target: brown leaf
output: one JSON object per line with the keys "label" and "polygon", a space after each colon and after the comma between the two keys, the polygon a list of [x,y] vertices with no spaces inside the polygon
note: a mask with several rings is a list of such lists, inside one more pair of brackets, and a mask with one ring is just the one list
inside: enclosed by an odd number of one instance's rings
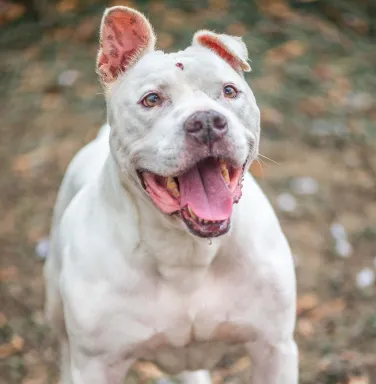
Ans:
{"label": "brown leaf", "polygon": [[184,12],[178,9],[167,9],[164,13],[164,21],[165,27],[172,29],[176,29],[180,30],[182,25],[186,24],[186,17]]}
{"label": "brown leaf", "polygon": [[42,100],[41,107],[44,111],[51,111],[56,110],[62,107],[64,103],[64,100],[62,96],[56,93],[49,93],[44,96]]}
{"label": "brown leaf", "polygon": [[312,293],[311,294],[307,294],[298,298],[297,303],[297,316],[300,316],[305,313],[312,310],[318,306],[319,300],[318,296],[316,294]]}
{"label": "brown leaf", "polygon": [[370,27],[367,21],[353,14],[345,16],[344,19],[344,24],[354,30],[359,34],[363,35],[367,35],[369,33],[369,29]]}
{"label": "brown leaf", "polygon": [[75,31],[74,36],[78,41],[85,42],[89,40],[95,36],[97,32],[98,25],[98,21],[97,18],[87,18],[81,22],[78,26]]}
{"label": "brown leaf", "polygon": [[0,328],[3,328],[7,323],[7,319],[4,313],[0,312]]}
{"label": "brown leaf", "polygon": [[265,172],[264,169],[262,165],[259,161],[253,161],[253,162],[250,167],[250,171],[254,177],[259,178],[263,177],[265,176]]}
{"label": "brown leaf", "polygon": [[230,4],[229,0],[209,0],[209,8],[211,9],[215,9],[228,10],[230,5]]}
{"label": "brown leaf", "polygon": [[6,358],[14,354],[19,352],[23,350],[24,345],[24,341],[20,336],[16,335],[15,334],[10,342],[11,343],[0,345],[0,357],[1,359]]}
{"label": "brown leaf", "polygon": [[0,269],[0,281],[3,282],[9,281],[14,279],[17,277],[18,273],[18,268],[15,266],[9,266],[11,267],[7,267]]}
{"label": "brown leaf", "polygon": [[364,376],[354,376],[349,378],[348,384],[370,384],[368,377]]}
{"label": "brown leaf", "polygon": [[274,108],[270,107],[263,107],[261,110],[261,124],[263,127],[268,126],[279,126],[283,123],[284,119],[284,117],[282,113],[278,110]]}
{"label": "brown leaf", "polygon": [[78,5],[77,0],[62,0],[57,4],[57,8],[58,12],[64,13],[68,12],[73,11],[77,8]]}
{"label": "brown leaf", "polygon": [[314,332],[312,321],[308,319],[304,318],[300,319],[299,319],[297,323],[297,332],[302,336],[305,338],[311,338]]}
{"label": "brown leaf", "polygon": [[174,39],[172,35],[168,33],[164,32],[161,32],[158,36],[158,46],[163,50],[170,48],[173,44],[174,43]]}
{"label": "brown leaf", "polygon": [[131,0],[112,0],[111,2],[110,0],[109,6],[119,6],[117,5],[126,6],[132,8],[137,8],[137,4],[135,4],[135,2]]}
{"label": "brown leaf", "polygon": [[313,117],[321,114],[325,111],[328,104],[326,100],[322,97],[316,96],[311,96],[313,97],[308,97],[301,100],[299,104],[299,106],[300,110],[309,116]]}
{"label": "brown leaf", "polygon": [[319,321],[325,318],[332,317],[341,314],[344,310],[346,306],[344,301],[343,298],[338,298],[325,303],[316,308],[309,313],[309,316],[312,320]]}
{"label": "brown leaf", "polygon": [[20,4],[10,3],[5,3],[5,5],[1,4],[1,7],[3,7],[6,9],[2,9],[0,15],[0,25],[7,22],[10,22],[19,18],[23,16],[26,10],[24,6]]}
{"label": "brown leaf", "polygon": [[[257,78],[253,81],[253,89],[258,92],[277,93],[280,89],[283,84],[282,80],[281,80],[280,76],[275,73],[271,73],[266,76]],[[261,108],[264,109],[265,107]]]}
{"label": "brown leaf", "polygon": [[16,156],[14,160],[13,159],[12,169],[18,176],[25,177],[29,177],[34,173],[42,169],[53,157],[55,155],[52,147],[45,145],[46,146],[36,148],[36,149],[28,153]]}
{"label": "brown leaf", "polygon": [[302,55],[307,51],[308,47],[307,43],[299,40],[290,40],[278,46],[273,48],[266,52],[265,57],[265,62],[269,65],[275,66],[283,64],[286,61],[291,60]]}
{"label": "brown leaf", "polygon": [[248,33],[248,29],[244,24],[238,23],[232,23],[234,24],[230,24],[226,29],[227,32],[232,35],[239,36],[244,36]]}
{"label": "brown leaf", "polygon": [[268,16],[279,19],[290,19],[294,17],[295,13],[289,5],[287,0],[258,0],[257,5],[262,13]]}
{"label": "brown leaf", "polygon": [[159,14],[165,11],[166,7],[166,3],[164,1],[160,0],[153,0],[150,4],[149,8],[150,12],[154,13]]}

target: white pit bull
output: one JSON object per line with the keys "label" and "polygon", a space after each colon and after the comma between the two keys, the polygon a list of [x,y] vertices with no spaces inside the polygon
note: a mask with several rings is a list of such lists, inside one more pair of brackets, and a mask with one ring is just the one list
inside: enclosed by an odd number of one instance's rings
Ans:
{"label": "white pit bull", "polygon": [[97,61],[97,70],[106,89],[108,121],[96,139],[81,150],[71,163],[62,184],[55,209],[50,252],[45,270],[47,293],[46,309],[47,319],[58,335],[62,349],[61,384],[121,384],[130,366],[139,358],[154,362],[169,374],[181,373],[185,384],[210,384],[210,371],[231,347],[240,347],[252,357],[253,384],[298,384],[298,355],[294,338],[296,286],[292,256],[275,214],[263,193],[246,170],[258,154],[260,130],[260,114],[253,94],[243,77],[243,71],[249,70],[247,49],[240,38],[203,31],[196,32],[191,47],[171,55],[154,50],[155,36],[147,19],[137,11],[124,7],[114,7],[105,12],[101,28],[101,46]]}

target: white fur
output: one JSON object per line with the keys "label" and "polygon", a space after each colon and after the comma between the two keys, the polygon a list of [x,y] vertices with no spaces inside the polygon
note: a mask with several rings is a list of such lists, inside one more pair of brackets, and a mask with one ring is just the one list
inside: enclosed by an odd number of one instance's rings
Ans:
{"label": "white fur", "polygon": [[[259,112],[252,92],[241,76],[213,52],[203,47],[195,46],[184,51],[168,55],[158,52],[148,53],[116,81],[108,94],[107,103],[110,127],[105,125],[96,139],[81,150],[69,167],[60,190],[54,214],[50,253],[45,269],[47,293],[46,312],[48,320],[59,336],[62,348],[62,384],[121,384],[126,373],[135,360],[144,359],[156,362],[168,373],[175,374],[185,371],[200,371],[183,376],[185,383],[210,383],[209,374],[200,370],[211,370],[231,347],[242,347],[253,359],[253,384],[298,384],[298,358],[293,336],[295,320],[295,278],[292,256],[275,214],[266,197],[249,174],[245,175],[242,199],[234,207],[231,232],[211,240],[196,237],[189,233],[179,218],[165,215],[156,208],[138,181],[136,170],[142,168],[163,175],[173,175],[193,165],[195,161],[208,155],[207,150],[198,146],[188,150],[184,145],[183,123],[190,114],[199,109],[213,108],[224,114],[229,122],[228,136],[213,149],[217,155],[227,154],[233,164],[241,165],[249,157],[248,163],[257,156],[259,133]],[[144,110],[137,102],[144,92],[162,88],[167,101],[158,110]],[[243,93],[237,100],[225,100],[221,95],[222,83],[235,83]],[[184,64],[183,71],[174,65],[178,61]]]}

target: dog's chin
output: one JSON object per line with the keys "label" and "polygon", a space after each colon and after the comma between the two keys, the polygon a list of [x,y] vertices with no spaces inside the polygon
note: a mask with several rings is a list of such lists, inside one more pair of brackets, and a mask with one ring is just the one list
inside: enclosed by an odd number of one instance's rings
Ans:
{"label": "dog's chin", "polygon": [[237,203],[240,198],[245,164],[239,167],[233,167],[227,160],[211,157],[207,157],[187,169],[181,171],[175,176],[161,176],[152,172],[143,170],[138,172],[144,188],[153,202],[163,213],[179,217],[184,223],[190,232],[196,236],[204,238],[212,238],[220,236],[228,232],[230,228],[233,204]]}

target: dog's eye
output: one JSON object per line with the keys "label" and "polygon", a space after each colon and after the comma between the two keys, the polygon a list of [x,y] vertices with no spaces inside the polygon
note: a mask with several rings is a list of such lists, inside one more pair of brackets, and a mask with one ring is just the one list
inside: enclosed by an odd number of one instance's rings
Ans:
{"label": "dog's eye", "polygon": [[150,108],[154,107],[160,104],[161,103],[161,99],[159,95],[156,93],[149,93],[149,94],[145,96],[142,100],[143,107],[144,106]]}
{"label": "dog's eye", "polygon": [[227,98],[236,98],[239,92],[234,86],[230,85],[225,85],[223,89],[224,96]]}

